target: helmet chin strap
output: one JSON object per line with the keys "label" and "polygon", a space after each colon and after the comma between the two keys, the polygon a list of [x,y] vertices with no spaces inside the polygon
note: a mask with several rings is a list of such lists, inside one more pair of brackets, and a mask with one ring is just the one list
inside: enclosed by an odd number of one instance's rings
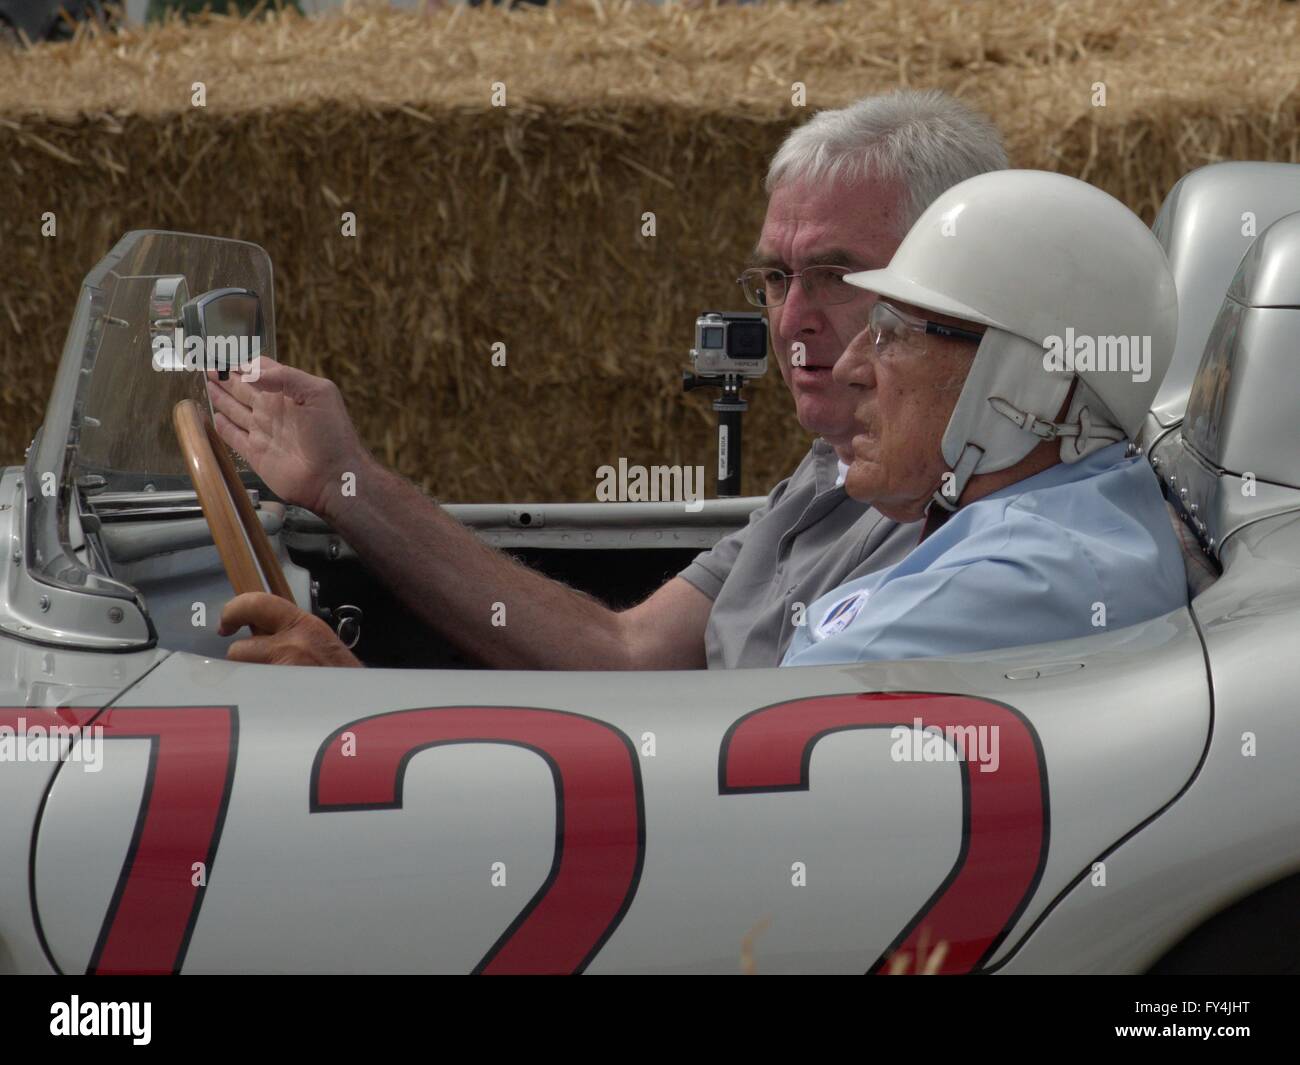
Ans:
{"label": "helmet chin strap", "polygon": [[[1020,409],[1002,397],[989,397],[990,406],[1021,429],[1043,440],[1061,439],[1061,461],[1072,463],[1109,444],[1128,439],[1123,430],[1102,419],[1096,420],[1087,405],[1078,407],[1077,421],[1052,422]],[[945,474],[941,487],[934,492],[925,512],[928,519],[935,505],[950,514],[958,509],[958,503],[985,452],[976,445],[967,443],[957,463],[949,474]],[[1080,380],[1078,392],[1087,387]],[[1070,413],[1074,413],[1075,402],[1071,403]]]}
{"label": "helmet chin strap", "polygon": [[937,506],[950,514],[958,509],[958,503],[970,478],[984,455],[984,449],[969,443],[965,446],[957,463],[949,473],[944,475],[939,488],[935,490],[925,512],[927,518],[931,517],[932,509]]}
{"label": "helmet chin strap", "polygon": [[[956,510],[972,476],[978,473],[993,473],[1008,469],[1028,456],[1043,441],[1060,441],[1060,460],[1071,464],[1109,444],[1128,439],[1099,398],[1082,377],[1045,374],[1042,369],[1042,346],[990,327],[982,341],[944,435],[940,449],[951,467],[925,508],[927,519],[939,518],[934,527]],[[1059,411],[1068,394],[1069,401],[1063,420],[1057,423],[1033,411]]]}
{"label": "helmet chin strap", "polygon": [[1045,440],[1062,439],[1061,458],[1066,462],[1076,461],[1100,446],[1127,439],[1124,431],[1106,421],[1094,421],[1091,410],[1085,405],[1078,410],[1078,422],[1050,422],[1020,409],[1002,397],[990,397],[989,402],[992,407],[1020,428]]}
{"label": "helmet chin strap", "polygon": [[[1102,401],[1083,378],[1079,378],[1066,417],[1066,428],[1072,431],[1058,433],[1061,438],[1060,457],[1063,462],[1072,463],[1110,444],[1128,439],[1127,433],[1116,424],[1116,420]],[[1073,432],[1077,420],[1078,430]]]}

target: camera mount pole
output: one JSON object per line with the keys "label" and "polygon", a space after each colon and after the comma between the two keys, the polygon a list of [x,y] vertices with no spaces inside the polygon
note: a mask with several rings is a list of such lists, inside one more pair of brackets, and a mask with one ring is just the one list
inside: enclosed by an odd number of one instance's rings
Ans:
{"label": "camera mount pole", "polygon": [[717,441],[717,494],[719,498],[739,497],[741,493],[742,427],[741,417],[748,409],[748,404],[740,394],[745,380],[741,374],[729,374],[718,376],[703,376],[686,371],[683,376],[683,390],[688,392],[699,387],[720,387],[723,393],[712,402],[712,409],[718,414]]}
{"label": "camera mount pole", "polygon": [[727,375],[723,385],[722,394],[712,402],[713,409],[718,415],[718,458],[717,493],[720,498],[741,496],[742,428],[741,419],[749,404],[739,395],[744,379],[738,375]]}

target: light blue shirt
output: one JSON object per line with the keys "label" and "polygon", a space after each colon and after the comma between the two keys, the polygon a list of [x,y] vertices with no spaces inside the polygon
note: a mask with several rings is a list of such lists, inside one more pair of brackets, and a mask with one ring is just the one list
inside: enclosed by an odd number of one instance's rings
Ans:
{"label": "light blue shirt", "polygon": [[971,652],[1079,637],[1128,626],[1166,613],[1188,603],[1182,553],[1153,470],[1142,456],[1126,457],[1124,443],[1114,443],[1072,464],[1061,463],[959,509],[899,563],[841,586],[815,601],[806,612],[807,624],[798,628],[781,665],[794,666],[904,659]]}

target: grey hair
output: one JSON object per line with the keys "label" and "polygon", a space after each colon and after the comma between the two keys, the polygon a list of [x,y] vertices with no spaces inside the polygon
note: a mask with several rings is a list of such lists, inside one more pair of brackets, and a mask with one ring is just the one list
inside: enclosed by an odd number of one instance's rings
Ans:
{"label": "grey hair", "polygon": [[1008,168],[1008,158],[998,129],[989,119],[943,91],[899,89],[888,94],[866,97],[844,108],[822,111],[787,136],[771,162],[764,186],[769,195],[780,185],[800,181],[854,184],[869,177],[900,182],[906,192],[901,232],[905,233],[930,204],[948,188],[978,174]]}

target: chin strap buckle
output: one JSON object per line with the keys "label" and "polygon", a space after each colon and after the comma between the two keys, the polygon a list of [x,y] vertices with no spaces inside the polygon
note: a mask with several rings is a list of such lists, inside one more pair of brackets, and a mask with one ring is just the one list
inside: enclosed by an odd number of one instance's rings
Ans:
{"label": "chin strap buckle", "polygon": [[1020,409],[1001,397],[990,397],[989,401],[996,411],[1013,422],[1016,426],[1045,440],[1063,439],[1063,461],[1074,461],[1086,454],[1093,442],[1100,441],[1111,443],[1128,439],[1123,430],[1104,421],[1096,421],[1087,406],[1080,408],[1078,423],[1063,424],[1046,421]]}
{"label": "chin strap buckle", "polygon": [[1077,435],[1080,427],[1072,425],[1063,425],[1044,420],[1028,412],[1020,410],[1003,397],[989,397],[989,404],[999,413],[1011,421],[1019,428],[1029,432],[1045,440],[1053,440],[1062,435]]}

